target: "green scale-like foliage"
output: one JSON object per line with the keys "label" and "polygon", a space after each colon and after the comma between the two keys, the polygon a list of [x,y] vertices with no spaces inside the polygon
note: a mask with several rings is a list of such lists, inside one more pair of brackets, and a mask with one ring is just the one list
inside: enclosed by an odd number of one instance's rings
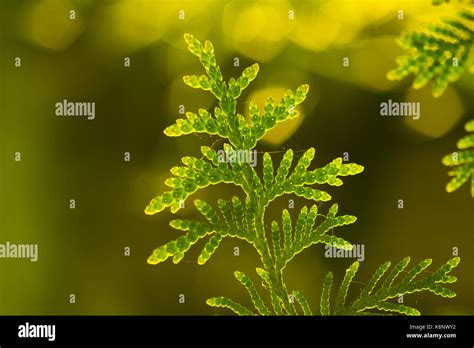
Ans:
{"label": "green scale-like foliage", "polygon": [[463,137],[457,142],[457,146],[460,151],[454,152],[443,157],[442,162],[445,166],[453,167],[453,169],[447,174],[453,177],[446,186],[446,192],[453,192],[459,188],[471,178],[471,195],[474,199],[474,119],[465,124],[465,130],[472,133]]}
{"label": "green scale-like foliage", "polygon": [[[474,27],[474,1],[467,1],[464,9],[458,12],[456,18],[444,19],[439,23],[426,25],[422,30],[405,32],[398,40],[400,46],[408,53],[397,58],[398,67],[390,71],[387,75],[388,79],[399,81],[408,75],[413,74],[414,78],[412,85],[415,89],[423,88],[428,82],[433,81],[432,92],[435,97],[442,95],[449,83],[456,81],[466,70],[474,74],[474,57],[473,53]],[[442,4],[443,0],[436,0],[433,4]]]}
{"label": "green scale-like foliage", "polygon": [[[360,174],[364,168],[358,164],[344,163],[340,157],[320,168],[309,169],[315,155],[314,148],[307,149],[296,163],[292,149],[286,151],[276,166],[270,153],[264,153],[260,171],[246,163],[220,161],[218,151],[205,145],[201,149],[202,157],[185,157],[181,159],[182,164],[171,168],[172,176],[164,182],[171,189],[152,199],[145,210],[146,214],[154,214],[169,208],[174,214],[191,195],[201,188],[222,183],[234,185],[242,189],[245,198],[234,197],[229,201],[220,198],[215,205],[198,199],[194,200],[194,205],[203,217],[200,221],[181,219],[171,220],[170,227],[186,232],[176,239],[156,248],[148,259],[148,263],[157,264],[171,258],[175,264],[182,260],[189,249],[201,239],[207,240],[197,260],[201,266],[210,259],[224,237],[240,238],[252,245],[260,257],[263,267],[255,269],[266,295],[262,296],[250,277],[238,271],[233,274],[248,292],[254,308],[249,309],[225,297],[215,297],[207,300],[207,305],[227,308],[239,315],[312,315],[310,305],[299,291],[288,292],[283,279],[283,271],[288,263],[306,248],[316,244],[323,244],[346,250],[352,249],[351,243],[334,234],[334,229],[354,223],[357,217],[350,215],[338,215],[338,204],[332,204],[324,215],[316,203],[330,201],[331,197],[320,185],[339,186],[343,184],[342,177]],[[261,111],[254,102],[249,104],[249,121],[236,111],[236,101],[242,92],[257,75],[260,67],[256,64],[245,69],[240,77],[225,82],[216,62],[213,45],[208,40],[203,44],[187,33],[185,39],[189,50],[200,59],[206,74],[199,76],[184,76],[184,82],[189,86],[211,92],[219,103],[212,113],[201,108],[197,113],[188,112],[185,119],[179,119],[163,132],[172,137],[188,134],[201,133],[217,135],[227,141],[223,146],[223,151],[249,151],[255,148],[257,141],[278,123],[299,116],[295,107],[304,101],[309,89],[309,85],[302,85],[294,91],[288,91],[278,103],[270,96]],[[282,195],[293,195],[314,203],[309,207],[304,205],[293,218],[288,210],[283,210],[281,222],[272,221],[267,230],[264,221],[265,212],[270,203]],[[329,297],[321,303],[322,314],[329,314]],[[329,296],[330,284],[325,281],[325,293]],[[345,306],[338,298],[338,311]],[[342,286],[348,288],[350,281],[345,281]]]}
{"label": "green scale-like foliage", "polygon": [[[423,260],[407,272],[405,271],[411,259],[407,257],[402,260],[389,272],[381,286],[376,287],[380,280],[387,272],[392,264],[388,261],[380,266],[365,285],[356,299],[351,304],[346,304],[348,290],[358,270],[359,262],[354,262],[347,270],[337,293],[334,309],[330,310],[330,295],[333,282],[333,275],[330,271],[325,278],[321,297],[320,310],[322,315],[376,315],[394,312],[406,315],[421,315],[417,309],[398,303],[387,301],[398,296],[426,290],[443,297],[455,297],[455,292],[440,285],[441,284],[457,282],[457,278],[447,274],[460,263],[460,257],[455,257],[444,264],[434,272],[423,276],[418,276],[431,265],[432,259]],[[401,281],[395,283],[395,280],[403,271],[405,275]],[[371,309],[378,310],[374,313]]]}

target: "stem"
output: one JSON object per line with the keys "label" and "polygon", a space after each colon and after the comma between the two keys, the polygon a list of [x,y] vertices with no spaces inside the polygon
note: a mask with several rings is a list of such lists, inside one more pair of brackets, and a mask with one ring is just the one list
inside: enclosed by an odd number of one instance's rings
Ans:
{"label": "stem", "polygon": [[252,175],[251,172],[253,169],[245,167],[243,171],[244,175],[244,190],[250,199],[257,206],[255,219],[256,231],[256,242],[255,247],[261,259],[264,268],[269,274],[269,275],[273,289],[283,305],[284,310],[290,315],[295,315],[297,314],[293,306],[290,302],[288,296],[282,277],[282,270],[279,265],[273,262],[269,245],[265,232],[264,225],[264,218],[265,206],[259,199],[249,183],[252,179]]}

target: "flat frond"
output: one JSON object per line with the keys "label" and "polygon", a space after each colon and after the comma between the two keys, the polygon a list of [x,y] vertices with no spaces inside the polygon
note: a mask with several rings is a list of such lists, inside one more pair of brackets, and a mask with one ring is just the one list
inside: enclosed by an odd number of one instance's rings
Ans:
{"label": "flat frond", "polygon": [[347,294],[350,286],[354,277],[358,270],[359,262],[355,261],[346,271],[345,275],[337,294],[335,308],[335,313],[339,313],[344,311]]}
{"label": "flat frond", "polygon": [[261,268],[257,268],[256,271],[258,275],[259,275],[263,282],[263,287],[269,290],[272,305],[274,313],[277,315],[283,315],[283,310],[281,301],[278,296],[274,289],[269,273],[265,270]]}
{"label": "flat frond", "polygon": [[[455,18],[445,19],[439,23],[426,25],[424,30],[406,32],[398,39],[399,45],[407,51],[407,55],[397,58],[398,67],[388,72],[387,76],[389,80],[398,81],[411,74],[414,76],[412,87],[418,90],[433,80],[432,93],[435,98],[443,94],[449,83],[456,81],[466,70],[470,71],[469,67],[472,61],[474,34],[474,11],[473,2],[470,2],[470,7],[459,12]],[[444,0],[433,0],[433,4],[440,4]]]}
{"label": "flat frond", "polygon": [[370,295],[380,279],[386,272],[389,268],[392,262],[388,261],[387,261],[378,268],[364,288],[362,289],[361,293],[361,297],[366,297]]}
{"label": "flat frond", "polygon": [[255,308],[260,315],[271,315],[270,310],[266,306],[256,289],[251,279],[242,272],[236,271],[234,274],[237,280],[245,287],[249,294],[252,302]]}
{"label": "flat frond", "polygon": [[[457,142],[457,146],[460,151],[457,151],[447,155],[442,158],[442,162],[444,166],[452,167],[452,169],[448,174],[452,177],[446,186],[446,191],[450,193],[458,189],[471,178],[471,195],[474,199],[474,133],[465,136]],[[468,132],[474,132],[474,120],[470,120],[465,125],[465,130]]]}
{"label": "flat frond", "polygon": [[[456,296],[455,292],[439,284],[446,284],[453,283],[458,279],[448,274],[460,263],[460,257],[454,257],[441,266],[434,272],[424,272],[431,265],[431,259],[423,260],[407,272],[405,270],[410,262],[410,258],[406,257],[393,267],[386,277],[381,286],[377,286],[380,280],[386,273],[390,267],[390,262],[386,262],[379,267],[361,291],[359,296],[350,304],[346,305],[346,299],[349,287],[358,269],[358,262],[354,262],[348,269],[340,287],[336,300],[334,314],[339,315],[362,315],[367,314],[371,315],[376,313],[367,310],[377,309],[383,312],[394,312],[405,315],[420,315],[420,312],[416,309],[406,305],[387,301],[389,300],[404,295],[422,291],[428,291],[443,297],[452,297]],[[325,315],[329,314],[329,289],[332,282],[332,273],[331,276],[327,276],[323,285],[323,294],[321,298],[321,313]],[[397,282],[395,281],[402,272],[405,272],[405,277],[401,280]]]}
{"label": "flat frond", "polygon": [[201,222],[189,220],[172,220],[169,225],[177,230],[188,231],[186,235],[178,237],[176,241],[171,241],[164,245],[154,250],[153,254],[148,258],[148,263],[155,264],[165,261],[170,257],[173,257],[173,262],[178,263],[193,244],[210,234],[213,234],[204,247],[198,257],[198,264],[203,265],[209,260],[220,244],[221,240],[225,237],[234,237],[242,239],[252,244],[255,238],[253,225],[254,221],[251,217],[254,213],[250,203],[246,204],[242,203],[238,197],[233,197],[232,201],[218,200],[219,213],[209,204],[203,200],[195,199],[194,204],[197,209],[205,218],[208,222]]}
{"label": "flat frond", "polygon": [[294,91],[288,90],[278,104],[275,102],[274,98],[271,97],[266,100],[264,108],[261,113],[260,111],[255,103],[251,103],[249,106],[249,113],[251,117],[252,123],[249,129],[250,130],[248,138],[244,140],[245,147],[249,148],[253,148],[256,144],[265,134],[279,123],[291,119],[298,117],[299,113],[296,107],[304,101],[309,90],[309,85],[305,84],[300,86]]}
{"label": "flat frond", "polygon": [[[349,242],[339,237],[332,235],[328,235],[327,232],[332,231],[334,228],[354,223],[357,219],[351,215],[344,215],[336,216],[338,209],[337,204],[333,204],[330,208],[326,216],[319,214],[322,217],[320,223],[316,226],[316,218],[318,215],[318,209],[316,205],[313,205],[310,210],[305,206],[301,210],[298,216],[295,227],[293,228],[289,212],[285,209],[282,216],[282,221],[284,240],[284,249],[274,249],[274,253],[277,260],[281,260],[282,270],[287,263],[303,250],[317,243],[323,243],[337,248],[351,250],[353,246]],[[272,225],[272,235],[279,233],[278,225],[275,221]],[[278,235],[273,238],[280,238]]]}
{"label": "flat frond", "polygon": [[313,315],[309,305],[306,299],[300,292],[295,290],[292,294],[300,306],[303,311],[303,313],[305,316],[309,316]]}
{"label": "flat frond", "polygon": [[333,276],[332,272],[328,272],[325,277],[324,279],[321,297],[320,304],[320,311],[322,316],[328,316],[331,314],[330,305],[330,293],[332,288],[333,280]]}
{"label": "flat frond", "polygon": [[155,249],[148,259],[148,263],[154,265],[166,261],[169,257],[173,257],[173,262],[178,263],[184,256],[184,255],[190,248],[194,244],[199,240],[216,231],[214,229],[211,225],[190,220],[180,220],[178,219],[170,221],[170,226],[178,230],[187,231],[185,235],[178,237],[177,239]]}
{"label": "flat frond", "polygon": [[280,229],[278,224],[276,221],[272,221],[271,226],[271,236],[273,248],[273,252],[275,263],[279,270],[282,266],[282,259],[283,253],[281,247],[281,242]]}
{"label": "flat frond", "polygon": [[340,186],[343,182],[339,177],[359,174],[365,170],[363,166],[353,163],[342,163],[342,158],[337,158],[325,166],[308,172],[308,168],[313,160],[315,151],[314,148],[310,148],[302,156],[291,173],[289,172],[293,162],[293,152],[291,149],[286,152],[282,159],[275,175],[273,172],[273,162],[270,154],[266,153],[264,155],[263,175],[265,188],[265,198],[266,205],[283,194],[295,194],[296,196],[303,197],[309,200],[326,202],[330,200],[331,196],[326,192],[309,186],[317,184],[328,184],[334,186]]}
{"label": "flat frond", "polygon": [[231,183],[239,186],[243,185],[242,178],[232,165],[219,160],[219,156],[216,151],[206,146],[202,146],[201,151],[206,160],[188,156],[181,159],[184,166],[175,166],[170,170],[174,177],[168,178],[164,183],[172,189],[167,191],[151,200],[145,210],[145,214],[152,215],[158,213],[169,207],[173,213],[177,212],[182,206],[189,196],[201,188],[222,183]]}
{"label": "flat frond", "polygon": [[211,92],[219,102],[219,106],[214,109],[214,116],[204,110],[200,109],[198,114],[188,112],[185,119],[178,119],[176,123],[165,129],[165,134],[169,136],[178,136],[195,133],[205,133],[211,135],[217,135],[228,140],[236,149],[252,149],[263,136],[278,123],[298,116],[297,105],[303,102],[306,97],[309,88],[308,84],[300,86],[294,91],[288,90],[279,103],[275,104],[273,97],[268,99],[262,114],[261,115],[255,103],[250,103],[251,122],[247,122],[245,118],[236,112],[236,99],[240,97],[241,93],[256,77],[259,71],[259,64],[254,64],[244,69],[241,76],[224,81],[219,65],[217,64],[213,46],[211,42],[207,41],[203,44],[193,36],[186,33],[184,37],[188,47],[189,51],[198,57],[207,75],[188,75],[183,78],[184,83],[191,87]]}
{"label": "flat frond", "polygon": [[205,264],[207,262],[218,247],[222,239],[222,235],[217,234],[211,237],[204,247],[200,254],[198,258],[198,264],[201,265]]}
{"label": "flat frond", "polygon": [[212,307],[220,307],[227,308],[234,312],[236,314],[240,316],[253,316],[256,314],[249,309],[239,304],[228,298],[224,297],[214,297],[214,298],[207,299],[206,304]]}
{"label": "flat frond", "polygon": [[[216,208],[198,198],[193,203],[203,217],[203,221],[175,219],[170,222],[170,226],[185,233],[154,250],[147,263],[157,264],[172,258],[174,263],[180,262],[191,247],[201,239],[208,238],[197,260],[200,266],[208,261],[226,236],[240,238],[251,244],[258,253],[264,268],[256,268],[263,289],[267,291],[269,296],[262,297],[251,279],[242,272],[234,272],[235,277],[247,290],[255,310],[247,308],[226,297],[214,297],[205,301],[209,306],[227,308],[239,315],[295,315],[299,314],[312,315],[312,311],[305,297],[298,290],[289,294],[283,279],[283,271],[287,263],[304,249],[316,243],[322,243],[333,247],[350,250],[353,245],[332,233],[335,228],[355,223],[357,217],[350,215],[338,215],[338,205],[333,203],[324,216],[317,204],[302,207],[294,221],[288,209],[283,210],[281,222],[272,221],[270,228],[271,243],[267,238],[265,210],[274,199],[285,194],[291,194],[317,202],[329,201],[332,197],[317,185],[339,186],[343,184],[342,177],[360,174],[365,168],[355,163],[343,163],[342,158],[337,158],[320,168],[309,170],[315,154],[314,148],[307,149],[294,164],[294,150],[287,150],[278,165],[274,166],[272,156],[268,153],[263,154],[263,172],[260,177],[251,165],[237,161],[228,161],[231,151],[250,151],[264,135],[278,123],[298,116],[297,106],[305,100],[309,86],[304,84],[293,91],[287,91],[278,103],[270,96],[261,111],[253,101],[249,106],[250,120],[236,111],[236,100],[258,73],[259,67],[256,63],[243,70],[241,76],[225,81],[217,63],[213,45],[208,40],[203,43],[187,33],[185,38],[189,51],[198,57],[206,74],[184,76],[184,82],[189,86],[211,92],[219,102],[212,112],[200,108],[197,113],[189,112],[165,130],[165,135],[174,136],[196,133],[215,135],[228,140],[219,151],[206,146],[201,147],[202,157],[184,157],[181,164],[170,169],[173,176],[164,181],[170,189],[153,199],[146,208],[146,214],[154,214],[169,208],[173,214],[183,207],[186,200],[199,189],[221,183],[233,184],[243,190],[244,197],[233,196],[229,201],[218,199]],[[432,273],[427,271],[432,259],[425,259],[406,272],[410,258],[403,259],[390,270],[390,262],[383,263],[364,286],[355,300],[348,302],[350,286],[360,265],[356,261],[348,268],[336,295],[334,309],[330,305],[333,275],[330,271],[324,279],[320,305],[321,315],[389,315],[394,314],[419,315],[418,310],[403,304],[387,301],[398,296],[426,290],[443,297],[454,297],[456,293],[444,285],[456,282],[457,278],[449,274],[461,260],[456,256]],[[400,40],[405,47],[418,49],[417,54],[400,58],[396,78],[411,73],[415,74],[415,85],[420,86],[434,78],[437,94],[458,77],[466,63],[474,67],[471,55],[465,48],[473,44],[470,22],[474,22],[474,14],[464,10],[455,20],[445,20],[441,26],[432,26],[424,33],[409,33]],[[457,188],[472,175],[474,152],[474,138],[468,134],[458,142],[459,151],[456,155],[443,159],[443,164],[454,167],[450,174],[457,180],[452,189]],[[458,66],[446,64],[452,57],[463,63]],[[466,131],[474,132],[474,120],[466,124]],[[423,73],[421,64],[428,66]]]}

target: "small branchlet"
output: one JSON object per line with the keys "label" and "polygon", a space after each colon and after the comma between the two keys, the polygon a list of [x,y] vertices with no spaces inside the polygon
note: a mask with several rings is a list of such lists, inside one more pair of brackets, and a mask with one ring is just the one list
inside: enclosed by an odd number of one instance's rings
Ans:
{"label": "small branchlet", "polygon": [[441,162],[446,166],[453,167],[451,171],[448,172],[448,175],[453,177],[446,186],[446,192],[452,192],[458,189],[471,178],[471,195],[474,199],[474,119],[465,124],[465,131],[472,133],[466,135],[457,142],[457,146],[460,151],[454,152],[443,157]]}
{"label": "small branchlet", "polygon": [[[401,56],[397,58],[398,67],[388,72],[387,76],[388,80],[398,81],[411,74],[415,76],[411,87],[419,89],[433,80],[432,91],[433,96],[438,97],[442,95],[449,83],[455,82],[466,70],[470,73],[474,73],[474,58],[473,54],[474,34],[474,1],[468,0],[463,10],[459,11],[455,18],[444,19],[438,24],[427,24],[422,30],[405,32],[398,40],[399,45],[407,51],[407,55]],[[433,4],[442,4],[444,0],[434,0]]]}

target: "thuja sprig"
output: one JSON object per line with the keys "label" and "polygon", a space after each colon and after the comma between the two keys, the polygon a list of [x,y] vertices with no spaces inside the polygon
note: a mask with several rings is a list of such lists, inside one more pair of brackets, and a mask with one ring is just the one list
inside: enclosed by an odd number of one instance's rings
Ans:
{"label": "thuja sprig", "polygon": [[[447,155],[442,158],[442,163],[446,166],[453,167],[451,171],[448,172],[448,175],[453,177],[446,186],[446,192],[452,192],[458,189],[471,178],[471,195],[474,199],[474,133],[466,135],[457,142],[457,146],[460,151],[457,151]],[[474,132],[474,119],[469,121],[465,125],[465,130],[468,132]]]}
{"label": "thuja sprig", "polygon": [[[394,312],[406,315],[421,315],[417,309],[398,303],[387,301],[398,296],[426,290],[443,297],[452,297],[456,296],[455,292],[440,285],[441,284],[457,282],[457,278],[447,274],[460,263],[460,257],[455,257],[444,264],[433,273],[429,273],[423,276],[418,276],[431,265],[432,259],[425,259],[408,271],[405,271],[411,259],[406,257],[393,267],[386,277],[382,285],[376,288],[380,280],[387,272],[392,264],[388,261],[379,267],[362,289],[359,296],[351,303],[346,306],[346,298],[350,286],[360,264],[355,262],[347,269],[343,280],[337,294],[334,309],[330,310],[330,293],[333,282],[333,276],[331,272],[327,273],[323,285],[320,308],[322,315],[376,315]],[[396,278],[403,272],[405,275],[401,281],[395,282]]]}
{"label": "thuja sprig", "polygon": [[[314,148],[307,149],[294,165],[294,154],[291,149],[285,152],[279,164],[274,165],[274,158],[268,153],[263,154],[262,168],[259,172],[247,163],[222,161],[218,152],[210,147],[204,145],[201,149],[202,157],[182,157],[181,164],[170,169],[173,176],[164,182],[171,189],[152,199],[145,210],[146,214],[155,214],[169,207],[174,214],[195,191],[208,186],[223,183],[235,185],[243,191],[243,197],[234,196],[230,200],[218,199],[216,205],[198,199],[194,200],[195,208],[204,216],[202,220],[175,219],[170,222],[171,227],[185,232],[185,234],[155,249],[148,259],[148,263],[157,264],[172,258],[174,263],[180,262],[188,250],[201,239],[207,238],[207,242],[198,257],[198,265],[206,263],[219,246],[223,238],[232,237],[247,241],[257,252],[263,265],[255,270],[267,292],[263,298],[250,276],[238,271],[233,274],[249,293],[254,309],[247,308],[226,297],[215,297],[207,300],[207,305],[227,308],[240,315],[284,315],[311,314],[310,305],[300,291],[289,292],[283,279],[283,272],[287,264],[304,249],[316,244],[323,244],[342,249],[353,249],[351,243],[333,234],[335,228],[351,224],[357,220],[353,215],[338,215],[338,204],[332,204],[325,214],[317,203],[331,200],[330,194],[321,189],[320,185],[339,186],[343,184],[342,177],[360,174],[364,168],[355,163],[343,163],[340,157],[320,168],[309,169],[315,155]],[[289,90],[278,103],[270,96],[261,111],[253,101],[249,105],[250,121],[236,111],[236,101],[242,92],[257,75],[259,67],[255,64],[245,69],[240,77],[224,81],[221,71],[216,62],[213,45],[208,41],[203,44],[191,35],[186,34],[185,38],[189,51],[198,57],[204,68],[206,75],[184,76],[184,82],[190,86],[211,92],[217,98],[218,106],[211,112],[200,108],[197,113],[187,112],[185,119],[180,119],[163,131],[168,137],[196,133],[215,134],[229,142],[223,145],[226,154],[231,151],[251,151],[264,135],[278,123],[299,116],[296,106],[305,100],[309,86],[304,84],[293,91]],[[271,202],[283,195],[294,195],[315,203],[310,206],[303,206],[297,216],[292,216],[288,210],[283,210],[280,222],[272,221],[268,229],[264,222],[265,213]],[[345,280],[341,289],[348,288],[350,281]],[[324,293],[330,293],[326,278]],[[325,307],[329,306],[329,296],[322,303]],[[342,308],[339,300],[338,311]]]}
{"label": "thuja sprig", "polygon": [[[463,2],[467,5],[454,18],[444,19],[438,24],[428,24],[420,30],[406,32],[398,40],[399,45],[408,53],[397,58],[398,67],[388,72],[387,76],[389,80],[398,81],[411,74],[415,76],[411,87],[418,89],[433,81],[432,92],[433,96],[437,97],[443,94],[449,83],[456,81],[466,70],[474,74],[473,44],[474,40],[474,1],[470,0]],[[442,4],[444,0],[433,0],[433,4]]]}

